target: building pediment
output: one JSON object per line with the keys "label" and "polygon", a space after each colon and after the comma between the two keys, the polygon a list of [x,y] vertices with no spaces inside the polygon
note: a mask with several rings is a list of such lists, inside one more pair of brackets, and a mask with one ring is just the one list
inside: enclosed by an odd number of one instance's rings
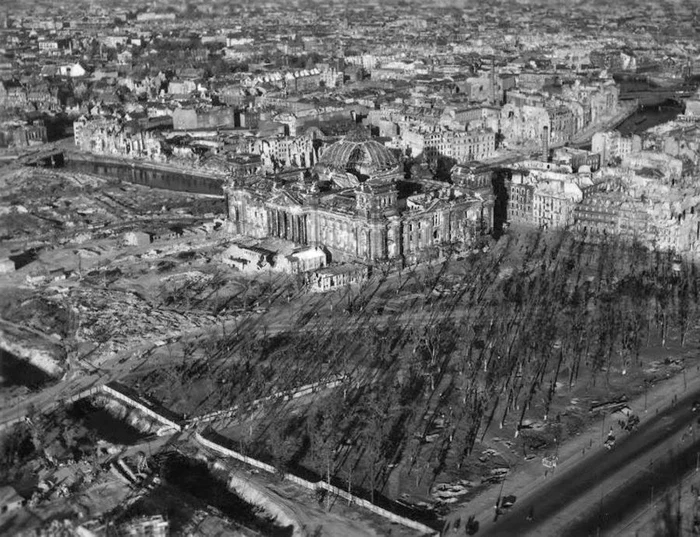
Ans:
{"label": "building pediment", "polygon": [[291,208],[300,208],[303,204],[302,200],[297,196],[293,193],[288,192],[284,191],[280,191],[273,193],[269,200],[269,204],[280,207]]}

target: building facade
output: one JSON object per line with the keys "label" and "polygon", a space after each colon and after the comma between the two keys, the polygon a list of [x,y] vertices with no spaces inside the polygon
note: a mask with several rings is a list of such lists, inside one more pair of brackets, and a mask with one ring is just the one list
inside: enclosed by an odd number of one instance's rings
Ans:
{"label": "building facade", "polygon": [[604,132],[594,133],[591,144],[591,151],[600,155],[600,166],[606,166],[616,159],[623,159],[627,154],[642,150],[642,144],[641,137],[637,135],[627,137],[622,135],[619,131],[608,131]]}
{"label": "building facade", "polygon": [[696,253],[700,244],[700,199],[693,193],[638,176],[628,174],[602,183],[587,191],[583,201],[575,207],[573,214],[574,220],[574,229],[590,240],[599,240],[606,237],[616,236],[628,241],[636,241],[650,248],[680,252],[689,252]]}
{"label": "building facade", "polygon": [[162,151],[162,137],[156,132],[141,129],[133,125],[124,124],[121,120],[105,118],[89,119],[82,117],[74,122],[74,131],[75,145],[79,150],[97,154],[119,156],[134,158],[145,158],[157,161],[165,160],[165,156]]}
{"label": "building facade", "polygon": [[573,223],[573,214],[574,208],[583,198],[583,192],[574,179],[567,174],[560,174],[555,172],[543,173],[516,170],[507,185],[508,191],[508,222],[517,223],[552,229],[567,227]]}
{"label": "building facade", "polygon": [[410,148],[412,156],[423,154],[429,159],[435,159],[442,156],[453,159],[460,163],[486,159],[494,155],[496,147],[496,133],[488,129],[481,129],[469,131],[456,131],[438,128],[427,131],[406,130],[402,136],[403,146]]}
{"label": "building facade", "polygon": [[384,261],[409,262],[439,256],[445,248],[471,244],[479,233],[490,233],[493,223],[493,198],[467,189],[448,184],[429,181],[405,181],[398,162],[389,149],[372,139],[363,130],[351,134],[327,148],[310,178],[288,181],[260,176],[234,179],[225,189],[228,199],[229,219],[235,232],[257,238],[278,237],[303,245],[322,247],[329,251],[332,261],[347,260],[361,261],[370,264]]}

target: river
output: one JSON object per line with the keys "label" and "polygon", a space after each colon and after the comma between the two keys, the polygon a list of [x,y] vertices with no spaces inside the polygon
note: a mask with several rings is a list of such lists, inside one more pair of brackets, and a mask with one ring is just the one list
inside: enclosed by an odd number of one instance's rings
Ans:
{"label": "river", "polygon": [[632,115],[621,124],[616,129],[626,136],[633,134],[640,134],[650,128],[675,119],[680,114],[684,111],[682,107],[672,102],[668,101],[659,105],[642,106]]}
{"label": "river", "polygon": [[211,178],[189,174],[185,172],[167,171],[115,163],[103,163],[87,161],[68,160],[63,168],[78,172],[119,179],[123,181],[144,185],[148,187],[210,195],[223,196],[223,181],[215,176]]}
{"label": "river", "polygon": [[[616,128],[624,135],[639,134],[652,127],[673,120],[684,111],[684,107],[676,102],[668,100],[639,107],[637,111]],[[624,98],[626,94],[633,94],[637,92],[647,92],[654,93],[659,91],[666,92],[674,88],[661,88],[641,75],[631,75],[627,76],[617,75],[614,78],[620,89],[620,97]],[[680,82],[676,89],[683,88],[687,89],[684,83]],[[666,98],[662,95],[661,99]]]}

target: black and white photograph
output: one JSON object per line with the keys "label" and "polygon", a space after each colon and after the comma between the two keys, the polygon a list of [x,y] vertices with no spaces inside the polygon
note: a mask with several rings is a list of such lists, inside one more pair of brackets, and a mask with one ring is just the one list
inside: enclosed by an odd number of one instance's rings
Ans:
{"label": "black and white photograph", "polygon": [[700,0],[71,0],[0,0],[0,537],[700,537]]}

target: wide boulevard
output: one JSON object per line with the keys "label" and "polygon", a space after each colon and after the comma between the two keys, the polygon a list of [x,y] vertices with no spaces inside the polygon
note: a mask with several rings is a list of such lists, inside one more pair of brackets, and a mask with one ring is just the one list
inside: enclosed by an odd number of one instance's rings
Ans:
{"label": "wide boulevard", "polygon": [[[700,428],[696,423],[697,414],[691,408],[694,400],[700,398],[699,390],[681,396],[674,405],[668,407],[646,421],[637,432],[624,435],[610,451],[600,446],[597,452],[551,477],[542,485],[526,497],[518,498],[515,504],[494,521],[483,525],[479,535],[548,535],[565,536],[612,535],[641,509],[658,506],[656,501],[668,487],[675,485],[683,475],[697,468],[700,456]],[[504,493],[509,489],[506,482]]]}

